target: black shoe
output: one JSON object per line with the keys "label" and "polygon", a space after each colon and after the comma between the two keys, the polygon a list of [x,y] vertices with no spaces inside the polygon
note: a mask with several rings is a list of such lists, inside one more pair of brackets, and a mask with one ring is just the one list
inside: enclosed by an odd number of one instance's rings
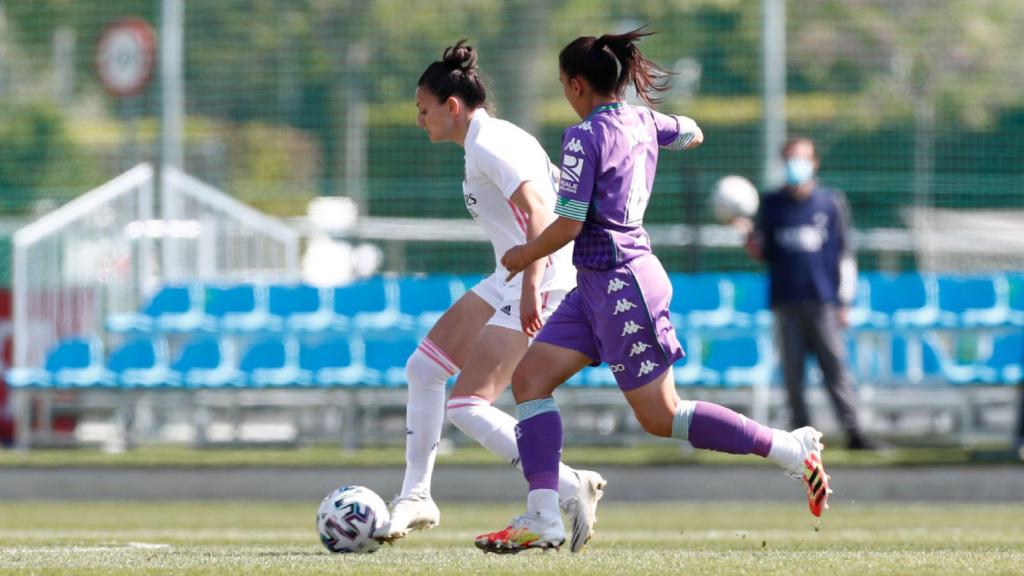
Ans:
{"label": "black shoe", "polygon": [[891,447],[861,434],[852,434],[848,436],[847,443],[847,449],[852,450],[881,451]]}

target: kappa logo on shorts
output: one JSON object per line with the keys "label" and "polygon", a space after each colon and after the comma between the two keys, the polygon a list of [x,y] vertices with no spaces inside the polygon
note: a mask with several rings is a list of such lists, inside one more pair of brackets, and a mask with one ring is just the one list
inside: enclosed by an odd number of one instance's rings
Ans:
{"label": "kappa logo on shorts", "polygon": [[624,323],[623,329],[622,336],[630,335],[634,334],[642,329],[642,326],[638,324],[635,321],[631,320]]}
{"label": "kappa logo on shorts", "polygon": [[508,316],[512,315],[511,314],[511,305],[505,305],[499,310],[503,313]]}
{"label": "kappa logo on shorts", "polygon": [[625,371],[625,367],[624,364],[609,364],[609,368],[613,374],[618,373]]}
{"label": "kappa logo on shorts", "polygon": [[639,371],[637,375],[639,377],[643,376],[650,373],[660,365],[649,360],[648,360],[641,363]]}
{"label": "kappa logo on shorts", "polygon": [[564,150],[570,152],[581,153],[583,152],[583,148],[578,138],[572,138],[569,142],[565,147]]}
{"label": "kappa logo on shorts", "polygon": [[624,298],[617,300],[613,315],[617,315],[623,312],[626,312],[637,307],[632,302]]}
{"label": "kappa logo on shorts", "polygon": [[609,281],[607,292],[608,294],[619,291],[624,287],[629,286],[629,284],[618,278],[614,278]]}
{"label": "kappa logo on shorts", "polygon": [[641,341],[632,344],[631,351],[629,356],[632,357],[644,353],[648,349],[652,347],[648,344]]}
{"label": "kappa logo on shorts", "polygon": [[515,439],[518,440],[522,437],[522,433],[521,429],[519,425],[516,425],[514,428]]}

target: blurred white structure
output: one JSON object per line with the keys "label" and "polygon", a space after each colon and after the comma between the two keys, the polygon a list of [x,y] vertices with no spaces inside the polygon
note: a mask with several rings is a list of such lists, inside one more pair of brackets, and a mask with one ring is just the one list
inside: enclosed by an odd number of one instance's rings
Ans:
{"label": "blurred white structure", "polygon": [[14,367],[33,367],[42,365],[47,350],[62,337],[85,334],[104,337],[104,318],[113,313],[138,311],[145,300],[164,283],[267,279],[286,281],[299,277],[299,236],[291,227],[252,208],[170,166],[162,172],[159,203],[156,194],[157,177],[152,165],[142,164],[18,230],[13,238]]}

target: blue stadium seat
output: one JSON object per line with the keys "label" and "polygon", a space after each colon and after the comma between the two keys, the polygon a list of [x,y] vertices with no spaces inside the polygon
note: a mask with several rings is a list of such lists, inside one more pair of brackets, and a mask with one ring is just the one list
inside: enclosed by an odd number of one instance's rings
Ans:
{"label": "blue stadium seat", "polygon": [[391,387],[400,387],[406,385],[405,365],[409,357],[417,348],[419,341],[411,335],[405,334],[399,334],[370,338],[365,341],[365,368],[362,378],[364,384]]}
{"label": "blue stadium seat", "polygon": [[1024,333],[1018,331],[997,337],[993,343],[992,352],[984,362],[985,366],[990,368],[994,371],[996,376],[994,381],[1003,384],[1014,385],[1024,381]]}
{"label": "blue stadium seat", "polygon": [[686,329],[704,327],[720,327],[728,325],[734,321],[734,287],[726,276],[715,274],[701,274],[693,275],[671,274],[670,279],[673,289],[673,294],[670,308],[673,324],[679,329]]}
{"label": "blue stadium seat", "polygon": [[612,372],[607,364],[604,363],[599,366],[587,366],[578,373],[579,379],[574,383],[568,383],[571,387],[617,388],[617,383]]}
{"label": "blue stadium seat", "polygon": [[748,326],[769,327],[772,323],[772,314],[769,308],[768,295],[768,283],[765,275],[757,273],[739,273],[731,275],[731,279],[734,289],[734,306],[735,314],[732,322],[739,326]]}
{"label": "blue stadium seat", "polygon": [[325,330],[331,326],[333,319],[333,314],[329,300],[332,291],[319,289],[308,284],[301,283],[290,285],[273,285],[268,288],[268,308],[269,318],[268,327],[273,330],[283,330],[303,332],[316,332]]}
{"label": "blue stadium seat", "polygon": [[387,329],[396,325],[399,319],[398,306],[398,291],[397,282],[391,277],[376,276],[333,289],[334,328],[343,329],[354,327],[364,329]]}
{"label": "blue stadium seat", "polygon": [[239,369],[251,387],[272,387],[307,386],[312,383],[312,375],[309,371],[301,370],[298,363],[298,345],[294,338],[282,338],[271,337],[252,344],[243,354],[239,363]]}
{"label": "blue stadium seat", "polygon": [[47,355],[43,368],[14,368],[6,372],[5,376],[8,384],[14,388],[85,387],[112,385],[111,380],[102,363],[102,345],[95,338],[71,338],[59,341]]}
{"label": "blue stadium seat", "polygon": [[111,353],[106,365],[113,381],[122,387],[131,388],[151,388],[181,385],[181,375],[170,371],[166,341],[161,338],[138,338],[125,343]]}
{"label": "blue stadium seat", "polygon": [[704,343],[700,337],[693,336],[682,342],[686,356],[674,364],[674,378],[677,385],[713,385],[718,384],[719,380],[718,374],[704,366]]}
{"label": "blue stadium seat", "polygon": [[1008,288],[1007,291],[1007,297],[1009,310],[1008,319],[1009,323],[1018,326],[1024,326],[1024,273],[1019,272],[1015,272],[1007,275]]}
{"label": "blue stadium seat", "polygon": [[895,275],[877,274],[868,275],[871,293],[871,311],[883,313],[890,318],[892,325],[899,327],[929,327],[937,324],[940,318],[937,281],[934,276],[914,273]]}
{"label": "blue stadium seat", "polygon": [[930,376],[936,373],[943,380],[952,384],[989,383],[995,382],[998,373],[992,368],[975,361],[964,363],[957,362],[949,352],[943,342],[933,333],[925,333],[921,336],[923,369],[924,375]]}
{"label": "blue stadium seat", "polygon": [[898,335],[891,338],[889,354],[889,366],[879,366],[880,381],[885,384],[909,384],[913,385],[933,383],[942,378],[942,373],[939,356],[939,352],[933,344],[924,342],[919,333],[910,335]]}
{"label": "blue stadium seat", "polygon": [[187,386],[199,388],[218,388],[244,385],[243,375],[235,368],[233,348],[216,338],[207,336],[201,336],[190,341],[185,344],[178,358],[171,366],[172,372],[178,373]]}
{"label": "blue stadium seat", "polygon": [[445,311],[465,293],[465,287],[459,277],[444,275],[434,275],[422,277],[402,277],[398,282],[400,322],[403,327],[428,329],[433,326]]}
{"label": "blue stadium seat", "polygon": [[311,375],[313,385],[323,387],[350,386],[359,384],[363,372],[362,345],[360,339],[352,339],[338,335],[331,335],[318,342],[302,342],[299,349],[299,368]]}
{"label": "blue stadium seat", "polygon": [[717,383],[728,387],[751,386],[762,384],[766,385],[770,382],[774,369],[774,355],[770,339],[766,334],[757,336],[737,336],[710,340],[705,343],[704,366],[717,375]]}
{"label": "blue stadium seat", "polygon": [[108,330],[116,333],[161,331],[166,332],[187,332],[200,328],[204,320],[202,291],[197,285],[174,285],[161,287],[138,313],[111,314],[106,321]]}
{"label": "blue stadium seat", "polygon": [[872,309],[872,286],[869,276],[861,275],[858,279],[855,299],[851,306],[848,319],[851,328],[881,328],[889,325],[889,318],[887,314]]}
{"label": "blue stadium seat", "polygon": [[232,332],[254,332],[264,329],[267,325],[269,316],[266,309],[266,291],[264,287],[246,283],[207,287],[205,309],[207,317],[205,329]]}
{"label": "blue stadium seat", "polygon": [[1008,322],[1010,317],[1009,296],[1009,285],[1006,277],[1002,273],[989,276],[947,276],[938,278],[939,307],[941,311],[941,323],[947,326],[996,326]]}

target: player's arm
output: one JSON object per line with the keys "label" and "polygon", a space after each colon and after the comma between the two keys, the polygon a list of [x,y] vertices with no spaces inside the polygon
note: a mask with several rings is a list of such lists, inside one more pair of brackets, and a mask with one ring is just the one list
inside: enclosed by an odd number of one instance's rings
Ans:
{"label": "player's arm", "polygon": [[[549,199],[538,184],[531,181],[526,181],[521,183],[510,198],[511,202],[527,216],[526,229],[526,237],[529,242],[540,236],[552,219],[553,208]],[[521,322],[523,330],[528,336],[533,336],[540,330],[543,321],[539,294],[545,268],[546,260],[542,256],[527,265],[524,270],[520,307]]]}
{"label": "player's arm", "polygon": [[655,124],[659,146],[671,150],[687,150],[695,148],[701,145],[704,139],[703,133],[696,121],[689,117],[677,115],[667,115],[655,111],[651,111]]}
{"label": "player's arm", "polygon": [[508,280],[523,270],[531,263],[549,256],[576,238],[582,229],[583,221],[560,216],[552,222],[536,237],[525,244],[513,247],[502,257],[502,265],[509,271]]}

